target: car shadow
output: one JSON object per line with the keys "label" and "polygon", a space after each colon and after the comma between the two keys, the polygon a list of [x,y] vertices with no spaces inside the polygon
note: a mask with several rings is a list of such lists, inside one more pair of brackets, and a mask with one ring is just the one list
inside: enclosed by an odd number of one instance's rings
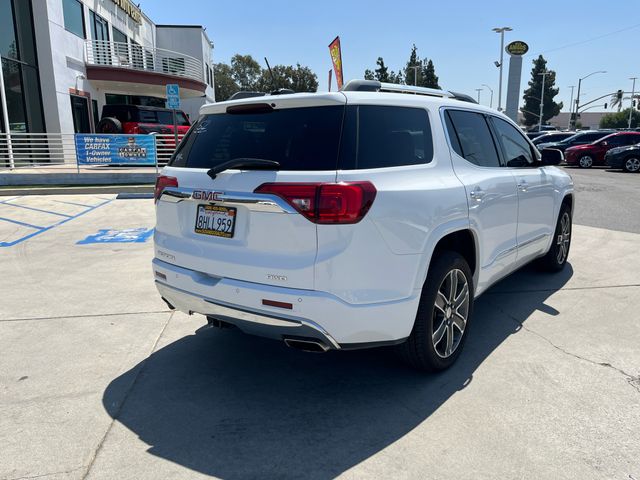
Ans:
{"label": "car shadow", "polygon": [[[199,472],[223,478],[333,478],[394,443],[424,421],[457,392],[469,386],[478,367],[500,344],[520,330],[522,324],[537,309],[556,316],[561,313],[544,304],[545,300],[571,278],[573,271],[569,264],[562,272],[552,275],[544,274],[529,266],[496,285],[478,299],[469,338],[456,364],[447,371],[437,374],[426,374],[412,370],[397,360],[390,348],[313,354],[292,350],[277,342],[244,335],[238,331],[203,328],[154,352],[150,357],[111,382],[104,393],[103,404],[108,413],[149,445],[149,453]],[[512,308],[506,313],[500,305],[507,299]]]}

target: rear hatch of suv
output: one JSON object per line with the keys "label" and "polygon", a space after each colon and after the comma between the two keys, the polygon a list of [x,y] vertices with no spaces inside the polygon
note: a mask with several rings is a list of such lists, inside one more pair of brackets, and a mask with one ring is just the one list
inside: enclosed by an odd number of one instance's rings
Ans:
{"label": "rear hatch of suv", "polygon": [[222,277],[244,281],[302,289],[314,289],[314,267],[317,249],[317,223],[354,223],[372,200],[366,182],[335,186],[346,98],[343,94],[328,94],[301,94],[282,97],[264,97],[203,107],[201,117],[191,129],[158,180],[156,191],[157,208],[156,255],[159,259],[216,278]]}

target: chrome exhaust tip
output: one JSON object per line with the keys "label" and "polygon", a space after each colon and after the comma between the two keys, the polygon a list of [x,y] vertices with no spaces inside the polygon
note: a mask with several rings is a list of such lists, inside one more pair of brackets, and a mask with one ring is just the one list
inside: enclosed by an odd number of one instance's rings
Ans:
{"label": "chrome exhaust tip", "polygon": [[326,353],[330,348],[319,340],[311,339],[284,338],[284,342],[288,347],[307,352],[316,353]]}

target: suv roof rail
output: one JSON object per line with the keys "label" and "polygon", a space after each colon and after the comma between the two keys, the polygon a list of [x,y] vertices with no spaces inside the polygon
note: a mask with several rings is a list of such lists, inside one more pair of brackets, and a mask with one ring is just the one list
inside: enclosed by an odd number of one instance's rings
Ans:
{"label": "suv roof rail", "polygon": [[401,93],[418,95],[433,96],[444,98],[450,98],[473,103],[477,103],[473,98],[468,95],[438,89],[388,83],[375,80],[364,80],[356,79],[348,82],[342,89],[342,91],[388,92]]}

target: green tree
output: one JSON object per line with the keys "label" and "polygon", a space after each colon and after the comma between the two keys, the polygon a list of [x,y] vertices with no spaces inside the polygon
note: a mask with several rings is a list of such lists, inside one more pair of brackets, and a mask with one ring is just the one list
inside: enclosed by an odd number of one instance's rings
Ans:
{"label": "green tree", "polygon": [[276,65],[272,67],[273,79],[268,69],[263,69],[261,74],[256,83],[256,89],[259,91],[269,92],[275,89],[279,89],[283,88],[290,89],[296,92],[315,92],[318,87],[318,82],[316,74],[311,71],[308,67],[299,65],[299,63],[295,66]]}
{"label": "green tree", "polygon": [[406,81],[407,85],[414,85],[419,86],[422,82],[422,64],[417,54],[417,48],[415,44],[413,44],[409,60],[408,61],[404,70],[404,77]]}
{"label": "green tree", "polygon": [[250,55],[245,55],[235,54],[231,60],[231,68],[234,81],[239,85],[241,90],[254,90],[256,86],[257,82],[261,75],[262,69],[257,61]]}
{"label": "green tree", "polygon": [[421,60],[417,53],[417,48],[415,44],[413,44],[410,56],[404,71],[404,77],[407,85],[414,85],[422,87],[441,89],[438,82],[438,77],[435,72],[435,67],[432,60],[426,58]]}
{"label": "green tree", "polygon": [[216,101],[225,101],[233,94],[240,90],[240,86],[236,82],[233,76],[233,72],[230,66],[224,63],[216,63],[213,68],[214,76],[214,88]]}
{"label": "green tree", "polygon": [[429,88],[441,89],[438,83],[438,77],[435,73],[435,68],[433,63],[430,58],[425,65],[423,64],[423,68],[421,74],[421,86]]}
{"label": "green tree", "polygon": [[[628,108],[618,112],[605,115],[601,118],[599,126],[602,128],[628,128],[629,110]],[[631,127],[636,129],[640,124],[640,111],[634,109],[632,114]]]}
{"label": "green tree", "polygon": [[524,125],[529,126],[539,123],[538,113],[540,109],[542,86],[543,72],[547,72],[544,87],[544,105],[542,123],[557,115],[563,106],[562,102],[557,103],[553,100],[560,90],[555,88],[556,72],[546,68],[547,62],[541,54],[538,58],[533,60],[533,67],[531,71],[531,79],[528,83],[529,87],[524,92],[524,105],[521,110],[524,116]]}
{"label": "green tree", "polygon": [[396,83],[402,83],[402,77],[399,71],[397,74],[393,71],[389,71],[387,66],[386,66],[382,57],[378,57],[376,64],[378,67],[373,71],[369,69],[365,70],[364,78],[368,80],[377,80],[381,82]]}

